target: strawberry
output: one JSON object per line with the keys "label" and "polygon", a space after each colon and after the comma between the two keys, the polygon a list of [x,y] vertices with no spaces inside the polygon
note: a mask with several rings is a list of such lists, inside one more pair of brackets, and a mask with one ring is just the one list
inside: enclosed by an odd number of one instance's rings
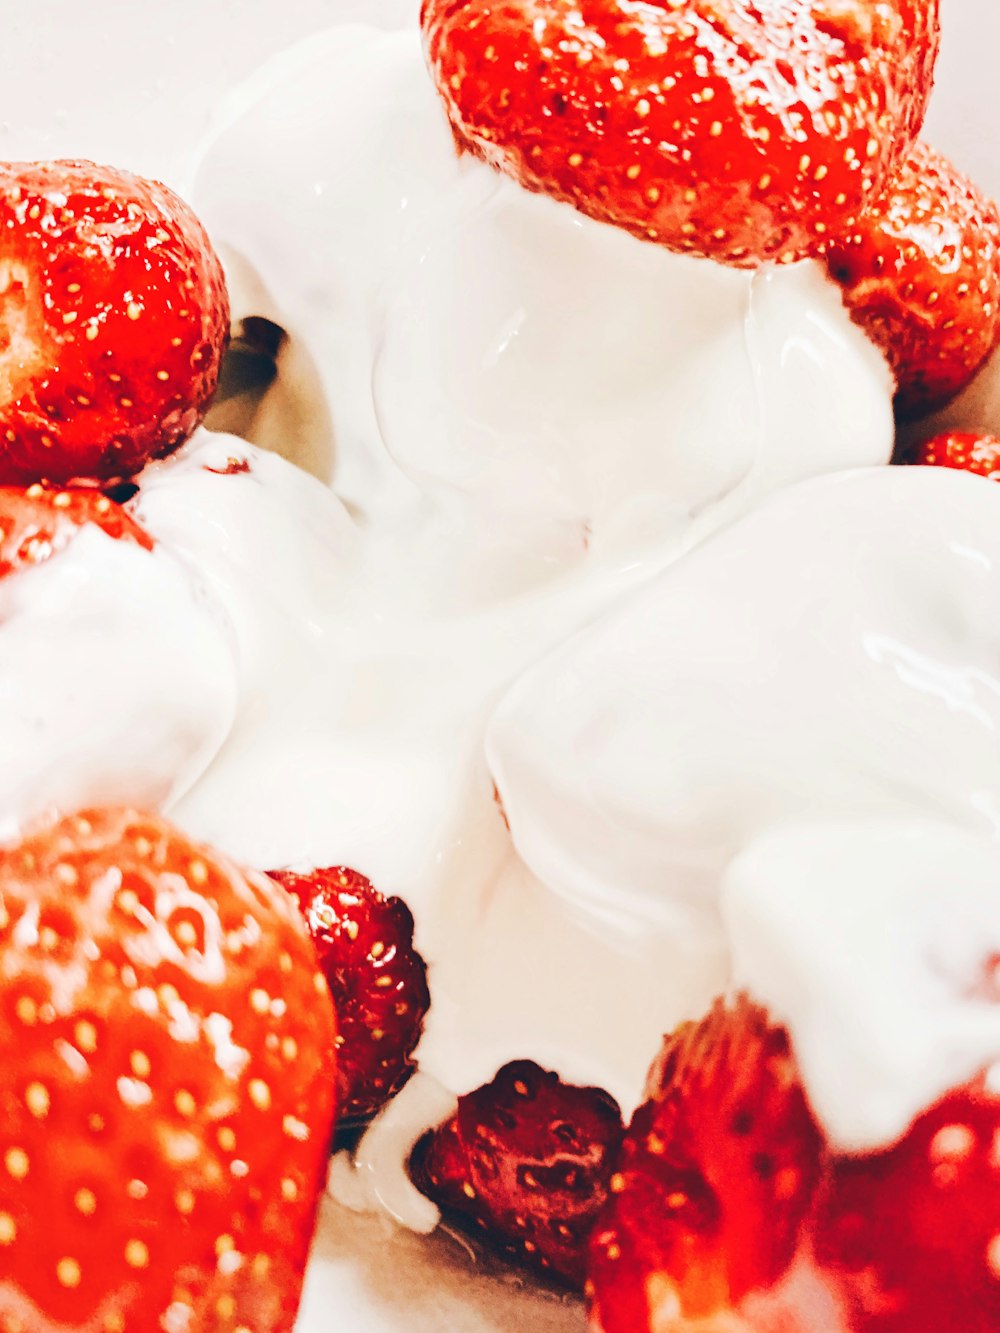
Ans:
{"label": "strawberry", "polygon": [[0,265],[0,483],[118,478],[138,471],[148,459],[169,454],[194,431],[214,391],[229,325],[228,300],[221,266],[201,225],[186,204],[164,186],[91,162],[0,164],[0,226],[5,240]]}
{"label": "strawberry", "polygon": [[946,404],[972,379],[1000,339],[1000,209],[942,155],[917,141],[885,190],[851,227],[831,241],[825,254],[829,273],[842,287],[844,300],[853,318],[884,351],[897,380],[896,409],[901,418],[918,417]]}
{"label": "strawberry", "polygon": [[947,432],[938,435],[920,445],[913,460],[916,464],[964,470],[995,480],[1000,480],[1000,438],[984,433]]}
{"label": "strawberry", "polygon": [[852,1157],[835,1152],[810,1114],[786,1031],[770,1022],[765,1012],[741,998],[731,1009],[718,1004],[703,1022],[687,1025],[668,1040],[650,1076],[649,1097],[628,1130],[609,1202],[593,1233],[587,1289],[595,1329],[608,1333],[717,1328],[787,1330],[792,1333],[984,1333],[1000,1327],[1000,1188],[1000,1096],[982,1081],[951,1093],[920,1117],[898,1144],[871,1155]]}
{"label": "strawberry", "polygon": [[535,1268],[577,1287],[582,1286],[587,1239],[605,1198],[623,1132],[619,1108],[612,1098],[599,1089],[570,1086],[532,1062],[520,1061],[506,1065],[489,1084],[461,1098],[455,1116],[420,1142],[410,1164],[416,1184],[443,1209],[475,1223],[496,1246]]}
{"label": "strawberry", "polygon": [[93,524],[115,539],[132,541],[148,550],[152,549],[152,541],[146,532],[117,504],[97,491],[88,489],[54,490],[36,484],[28,488],[0,487],[0,578],[18,570],[42,563],[65,547],[83,526]]}
{"label": "strawberry", "polygon": [[744,267],[816,254],[831,231],[849,229],[867,200],[881,189],[923,122],[939,40],[938,0],[682,0],[638,4],[631,0],[586,0],[571,6],[559,0],[423,0],[422,18],[428,59],[460,149],[470,150],[532,190],[544,191],[589,215],[671,248]]}
{"label": "strawberry", "polygon": [[105,1330],[246,1330],[251,1333],[288,1333],[294,1320],[332,1119],[334,1019],[326,986],[295,905],[268,879],[243,873],[218,854],[193,843],[157,816],[105,807],[36,828],[17,845],[0,849],[0,1236],[0,1328],[6,1333],[54,1328]]}
{"label": "strawberry", "polygon": [[790,1263],[820,1175],[822,1138],[800,1088],[786,1033],[770,1025],[763,1011],[744,1002],[731,1012],[718,1005],[703,1022],[684,1025],[668,1040],[648,1079],[649,1100],[638,1110],[627,1133],[609,1205],[593,1236],[589,1290],[599,1325],[606,1333],[636,1333],[656,1327],[656,1301],[693,1319],[736,1307],[748,1291],[774,1283]]}
{"label": "strawberry", "polygon": [[430,1002],[424,961],[413,947],[414,922],[408,907],[397,897],[385,898],[365,877],[350,869],[339,867],[314,870],[306,875],[284,870],[270,873],[297,901],[310,930],[321,967],[331,991],[338,1017],[337,1103],[341,1120],[371,1117],[406,1082],[415,1067],[411,1057],[419,1039]]}
{"label": "strawberry", "polygon": [[850,1314],[851,1333],[997,1333],[1000,1318],[1000,1090],[981,1081],[950,1093],[920,1117],[900,1144],[886,1151],[862,1158],[834,1158],[813,1226],[815,1262],[829,1274]]}

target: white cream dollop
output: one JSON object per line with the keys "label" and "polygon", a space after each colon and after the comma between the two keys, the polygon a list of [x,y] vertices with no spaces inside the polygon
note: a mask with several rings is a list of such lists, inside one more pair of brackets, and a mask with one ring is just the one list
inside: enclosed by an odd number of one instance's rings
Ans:
{"label": "white cream dollop", "polygon": [[786,1022],[810,1101],[832,1142],[846,1152],[865,1152],[891,1143],[914,1118],[947,1091],[1000,1064],[1000,1005],[997,1001],[995,967],[1000,954],[1000,846],[994,838],[926,820],[873,820],[813,824],[782,829],[753,842],[730,866],[723,885],[723,909],[733,949],[734,981],[767,1005],[776,1021]]}
{"label": "white cream dollop", "polygon": [[237,705],[236,667],[230,628],[168,552],[159,546],[151,552],[87,525],[45,563],[0,579],[0,729],[5,758],[0,770],[0,837],[14,837],[27,821],[50,810],[72,810],[89,804],[118,803],[157,807],[177,799],[200,777],[222,745]]}

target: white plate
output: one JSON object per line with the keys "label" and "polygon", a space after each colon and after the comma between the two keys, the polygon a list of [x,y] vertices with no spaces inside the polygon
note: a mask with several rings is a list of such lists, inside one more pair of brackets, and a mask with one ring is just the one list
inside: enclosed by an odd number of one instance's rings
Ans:
{"label": "white plate", "polygon": [[[415,16],[418,0],[175,0],[156,5],[127,0],[0,0],[4,40],[0,50],[0,87],[3,91],[0,155],[8,159],[79,156],[111,161],[183,186],[187,157],[207,128],[210,108],[223,94],[275,50],[338,20],[362,19],[388,26]],[[427,1241],[397,1232],[378,1219],[355,1217],[326,1203],[297,1333],[518,1333],[582,1333],[585,1323],[580,1307],[524,1286],[515,1277],[487,1273],[446,1235]],[[988,131],[1000,106],[994,66],[1000,43],[1000,9],[995,0],[944,0],[946,32],[937,96],[926,135],[987,187],[1000,194],[1000,156]]]}

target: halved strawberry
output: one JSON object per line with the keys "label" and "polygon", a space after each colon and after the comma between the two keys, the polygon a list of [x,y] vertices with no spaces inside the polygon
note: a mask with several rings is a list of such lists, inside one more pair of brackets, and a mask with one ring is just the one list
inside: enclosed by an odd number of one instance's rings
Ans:
{"label": "halved strawberry", "polygon": [[946,432],[933,437],[919,446],[912,461],[918,465],[935,466],[968,471],[995,480],[1000,480],[1000,438],[985,433],[965,432]]}
{"label": "halved strawberry", "polygon": [[419,1143],[410,1166],[416,1185],[445,1210],[475,1223],[492,1244],[530,1265],[577,1287],[582,1286],[587,1241],[608,1190],[623,1131],[619,1108],[612,1098],[599,1089],[572,1086],[527,1060],[505,1065],[491,1083],[461,1098],[454,1117]]}
{"label": "halved strawberry", "polygon": [[332,1120],[334,1021],[329,995],[296,907],[268,878],[245,874],[213,851],[195,844],[158,817],[123,809],[96,809],[40,827],[0,853],[0,1207],[0,1329],[246,1330],[250,1333],[288,1333],[294,1320]]}
{"label": "halved strawberry", "polygon": [[966,386],[991,353],[1000,335],[1000,209],[942,155],[917,141],[882,195],[845,231],[829,242],[825,258],[831,276],[843,286],[844,301],[853,317],[884,352],[897,378],[896,408],[902,417],[917,417],[944,405]]}
{"label": "halved strawberry", "polygon": [[829,232],[849,227],[868,199],[881,189],[922,124],[939,40],[938,0],[677,0],[638,4],[630,0],[586,0],[571,6],[559,0],[424,0],[422,15],[428,58],[458,142],[524,184],[572,204],[583,212],[672,248],[742,266],[818,253]]}
{"label": "halved strawberry", "polygon": [[187,205],[167,188],[116,169],[85,162],[0,164],[0,229],[4,238],[0,264],[0,482],[68,481],[80,478],[110,479],[136,473],[148,459],[168,454],[194,431],[214,391],[229,327],[228,300],[221,266],[202,227]]}
{"label": "halved strawberry", "polygon": [[413,947],[413,917],[402,899],[385,897],[363,876],[342,866],[301,874],[285,870],[270,873],[297,900],[308,926],[338,1014],[338,1113],[342,1120],[365,1118],[377,1111],[407,1080],[415,1067],[411,1057],[419,1039],[430,1002],[424,961]]}
{"label": "halved strawberry", "polygon": [[867,1156],[851,1157],[834,1152],[811,1116],[784,1029],[772,1024],[764,1012],[743,998],[731,1009],[718,1004],[708,1017],[670,1037],[650,1077],[649,1100],[638,1112],[625,1138],[619,1171],[592,1240],[588,1286],[594,1327],[604,1333],[650,1333],[717,1328],[797,1333],[981,1333],[1000,1328],[1000,1094],[982,1079],[947,1096],[921,1116],[897,1145]]}
{"label": "halved strawberry", "polygon": [[123,508],[98,491],[90,489],[58,490],[36,484],[28,488],[0,487],[0,578],[20,569],[40,564],[65,547],[84,526],[92,523],[114,539],[131,541],[151,551],[153,545],[152,539]]}

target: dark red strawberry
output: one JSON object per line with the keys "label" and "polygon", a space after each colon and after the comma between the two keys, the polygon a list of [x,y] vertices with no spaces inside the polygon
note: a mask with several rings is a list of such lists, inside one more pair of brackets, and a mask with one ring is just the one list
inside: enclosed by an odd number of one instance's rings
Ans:
{"label": "dark red strawberry", "polygon": [[89,489],[63,490],[49,489],[37,484],[28,488],[0,487],[0,577],[30,566],[42,563],[62,549],[85,525],[94,524],[112,538],[134,542],[151,550],[153,543],[147,533],[117,504],[97,491]]}
{"label": "dark red strawberry", "polygon": [[1000,438],[985,433],[947,432],[938,435],[923,443],[918,449],[913,460],[916,464],[942,467],[972,472],[991,479],[1000,480]]}
{"label": "dark red strawberry", "polygon": [[444,1210],[475,1223],[491,1243],[524,1262],[579,1288],[583,1281],[587,1241],[599,1210],[605,1200],[623,1132],[619,1108],[612,1098],[599,1089],[570,1086],[530,1061],[507,1064],[489,1084],[461,1098],[454,1117],[419,1143],[410,1166],[416,1184]]}
{"label": "dark red strawberry", "polygon": [[165,187],[115,169],[84,162],[0,164],[0,229],[4,238],[0,266],[0,483],[118,478],[138,471],[148,459],[170,453],[193,432],[214,392],[229,325],[228,300],[221,266],[200,223],[185,203]]}
{"label": "dark red strawberry", "polygon": [[219,855],[193,843],[159,818],[128,810],[101,808],[42,827],[0,852],[0,1218],[0,1329],[181,1330],[287,1333],[294,1321],[331,1126],[335,1024],[329,994],[295,905],[269,879],[245,874]]}
{"label": "dark red strawberry", "polygon": [[321,967],[333,996],[338,1018],[338,1108],[340,1119],[356,1119],[371,1116],[407,1081],[414,1067],[411,1057],[422,1032],[423,1020],[430,1003],[425,964],[413,946],[413,917],[402,899],[382,896],[364,876],[340,866],[300,874],[286,870],[271,873],[297,900],[312,934]]}
{"label": "dark red strawberry", "polygon": [[718,1004],[704,1021],[685,1025],[667,1041],[648,1082],[649,1099],[636,1114],[626,1136],[610,1204],[601,1218],[592,1243],[589,1289],[598,1326],[607,1333],[638,1333],[658,1327],[661,1307],[695,1320],[735,1309],[750,1291],[773,1284],[790,1264],[821,1173],[823,1138],[805,1101],[785,1032],[773,1026],[761,1010],[743,1001],[732,1011]]}
{"label": "dark red strawberry", "polygon": [[784,1029],[772,1025],[764,1012],[741,999],[731,1010],[718,1005],[702,1023],[687,1025],[669,1040],[650,1077],[650,1099],[637,1114],[625,1138],[612,1196],[593,1233],[588,1288],[594,1328],[605,1333],[640,1333],[727,1328],[795,1333],[985,1333],[1000,1327],[1000,1095],[981,1080],[950,1094],[919,1118],[898,1144],[878,1153],[852,1157],[834,1152],[810,1114]]}
{"label": "dark red strawberry", "polygon": [[914,145],[887,189],[857,221],[828,245],[826,260],[831,275],[843,288],[845,303],[856,321],[883,350],[897,379],[896,407],[900,417],[915,418],[945,404],[966,386],[993,350],[1000,335],[1000,209],[939,153],[919,141]]}
{"label": "dark red strawberry", "polygon": [[923,121],[939,39],[938,0],[676,0],[637,4],[629,0],[586,0],[570,6],[559,0],[423,0],[422,19],[429,61],[458,142],[527,186],[670,248],[742,266],[818,253],[830,232],[845,229],[889,178]]}

